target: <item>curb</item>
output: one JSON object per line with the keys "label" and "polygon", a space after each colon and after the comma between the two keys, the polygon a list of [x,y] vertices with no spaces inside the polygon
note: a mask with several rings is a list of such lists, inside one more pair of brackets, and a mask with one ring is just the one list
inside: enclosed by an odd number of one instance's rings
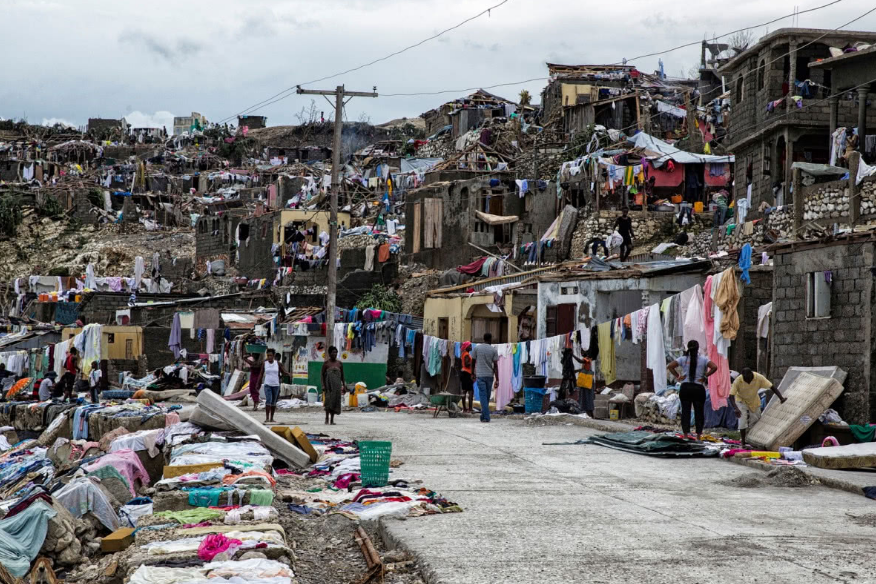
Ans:
{"label": "curb", "polygon": [[[864,496],[864,492],[860,486],[852,482],[834,478],[822,476],[816,473],[811,472],[810,467],[795,467],[814,479],[818,480],[820,484],[826,487],[851,493],[857,495]],[[732,457],[734,458],[722,459],[728,462],[752,468],[764,472],[768,472],[779,467],[764,463],[758,460]]]}
{"label": "curb", "polygon": [[381,539],[387,550],[400,549],[405,551],[410,557],[415,559],[417,563],[417,570],[427,584],[443,584],[443,582],[437,575],[434,570],[429,564],[427,558],[420,554],[415,552],[399,538],[391,533],[387,525],[387,521],[401,521],[401,519],[395,518],[382,518],[377,520],[377,532]]}

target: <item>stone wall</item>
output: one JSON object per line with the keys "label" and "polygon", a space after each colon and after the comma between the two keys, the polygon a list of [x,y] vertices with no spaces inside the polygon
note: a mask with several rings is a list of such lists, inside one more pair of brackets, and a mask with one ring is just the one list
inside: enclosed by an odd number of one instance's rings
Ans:
{"label": "stone wall", "polygon": [[[679,229],[675,222],[675,213],[664,213],[632,211],[628,214],[633,219],[633,228],[635,253],[647,252],[661,242],[672,242]],[[595,236],[606,239],[611,235],[616,217],[620,217],[620,212],[606,210],[595,213],[579,213],[579,220],[578,225],[573,235],[569,258],[580,258],[585,255],[584,245]],[[711,226],[712,217],[709,213],[694,214],[694,221],[688,231],[693,235]]]}
{"label": "stone wall", "polygon": [[[779,250],[774,257],[773,336],[771,378],[779,381],[790,366],[838,366],[848,373],[843,393],[833,406],[847,422],[861,424],[874,419],[876,401],[870,392],[871,368],[875,365],[870,353],[874,344],[872,318],[874,313],[873,278],[870,272],[874,257],[874,244],[867,242],[788,251]],[[825,318],[807,318],[806,278],[808,273],[831,271],[830,316]]]}
{"label": "stone wall", "polygon": [[803,220],[812,221],[822,219],[838,219],[842,217],[848,218],[849,212],[849,190],[846,181],[832,181],[824,183],[820,183],[804,188],[804,207]]}

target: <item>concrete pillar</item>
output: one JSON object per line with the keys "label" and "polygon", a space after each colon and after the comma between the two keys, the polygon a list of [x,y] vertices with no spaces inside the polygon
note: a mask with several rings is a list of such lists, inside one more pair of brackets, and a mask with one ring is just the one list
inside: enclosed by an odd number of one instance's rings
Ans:
{"label": "concrete pillar", "polygon": [[804,201],[802,189],[802,172],[799,168],[793,170],[793,204],[794,216],[793,229],[795,240],[802,234],[802,226],[804,207]]}
{"label": "concrete pillar", "polygon": [[830,116],[830,134],[831,138],[838,126],[838,109],[839,95],[834,95],[829,98]]}
{"label": "concrete pillar", "polygon": [[[797,56],[797,41],[792,39],[789,43],[789,78],[788,76],[789,95],[794,95],[795,87],[795,79]],[[792,100],[786,100],[786,111],[791,111],[791,109],[797,107]]]}
{"label": "concrete pillar", "polygon": [[860,216],[860,200],[859,191],[856,178],[861,156],[859,152],[852,152],[848,160],[849,166],[849,178],[848,182],[849,202],[849,224],[852,229],[858,223]]}
{"label": "concrete pillar", "polygon": [[793,180],[793,172],[792,168],[793,160],[794,143],[791,139],[791,131],[786,127],[784,131],[786,150],[784,167],[783,172],[783,204],[786,197],[784,195],[788,193]]}
{"label": "concrete pillar", "polygon": [[865,141],[866,131],[866,116],[867,98],[869,90],[869,86],[857,88],[859,102],[858,115],[858,122],[857,126],[858,130],[858,136],[859,150],[863,150]]}

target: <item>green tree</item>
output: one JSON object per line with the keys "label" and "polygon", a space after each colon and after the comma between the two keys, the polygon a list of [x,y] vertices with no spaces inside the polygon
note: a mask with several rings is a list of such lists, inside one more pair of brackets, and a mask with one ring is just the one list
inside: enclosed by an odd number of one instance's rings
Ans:
{"label": "green tree", "polygon": [[400,312],[402,304],[400,296],[394,291],[380,284],[375,284],[372,289],[363,295],[355,308],[364,309],[373,309],[394,312]]}

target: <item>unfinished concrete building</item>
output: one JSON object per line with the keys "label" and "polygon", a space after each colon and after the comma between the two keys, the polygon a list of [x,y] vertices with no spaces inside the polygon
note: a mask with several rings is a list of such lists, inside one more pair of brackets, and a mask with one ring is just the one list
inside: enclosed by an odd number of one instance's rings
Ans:
{"label": "unfinished concrete building", "polygon": [[[870,86],[837,87],[828,68],[819,66],[817,61],[831,58],[833,54],[859,42],[876,43],[876,33],[794,28],[776,30],[719,68],[718,72],[724,77],[731,95],[732,106],[726,148],[736,155],[734,198],[744,197],[751,185],[751,208],[756,209],[763,200],[775,206],[789,203],[793,162],[828,164],[831,158],[830,137],[836,127],[855,127],[858,123],[860,104],[870,98]],[[867,112],[866,124],[876,123],[876,112]]]}

